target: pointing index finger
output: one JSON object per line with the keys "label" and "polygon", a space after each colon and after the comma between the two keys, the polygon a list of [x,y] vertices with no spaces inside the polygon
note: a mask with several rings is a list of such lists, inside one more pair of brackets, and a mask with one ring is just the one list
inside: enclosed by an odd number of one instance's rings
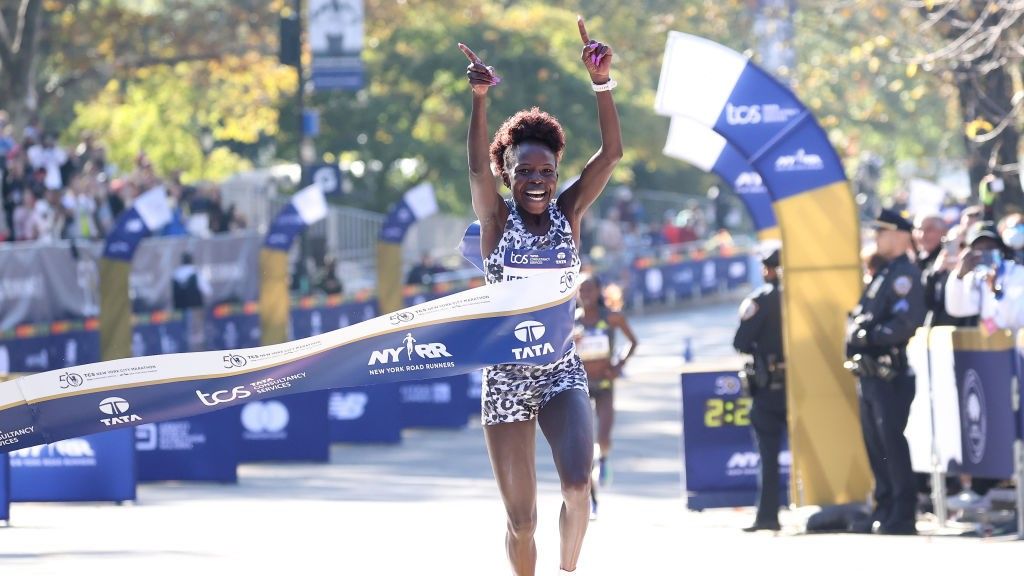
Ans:
{"label": "pointing index finger", "polygon": [[477,55],[467,46],[461,43],[457,43],[459,48],[469,60],[472,63],[481,63],[481,61]]}
{"label": "pointing index finger", "polygon": [[588,33],[585,26],[584,20],[582,16],[577,16],[577,22],[581,38],[584,44],[586,45],[591,43]]}

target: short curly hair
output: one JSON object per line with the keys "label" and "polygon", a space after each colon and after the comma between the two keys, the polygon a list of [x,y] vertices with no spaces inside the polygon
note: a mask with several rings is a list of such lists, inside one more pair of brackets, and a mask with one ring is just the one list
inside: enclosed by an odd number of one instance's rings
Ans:
{"label": "short curly hair", "polygon": [[542,111],[537,106],[527,110],[522,110],[507,119],[496,132],[489,149],[491,162],[498,174],[505,171],[506,164],[510,162],[510,154],[514,153],[516,146],[525,141],[536,141],[550,148],[558,161],[561,157],[565,144],[565,134],[559,122],[554,116]]}

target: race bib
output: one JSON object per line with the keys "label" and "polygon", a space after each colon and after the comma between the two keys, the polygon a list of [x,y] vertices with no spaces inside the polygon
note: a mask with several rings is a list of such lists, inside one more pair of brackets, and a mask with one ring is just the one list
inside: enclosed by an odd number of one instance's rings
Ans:
{"label": "race bib", "polygon": [[510,248],[505,252],[504,261],[504,275],[503,280],[507,281],[530,277],[541,273],[559,269],[566,269],[572,267],[572,251],[567,248],[540,250],[521,248]]}
{"label": "race bib", "polygon": [[579,356],[582,361],[590,361],[605,360],[611,357],[610,339],[607,334],[602,331],[585,331],[583,335],[576,345]]}

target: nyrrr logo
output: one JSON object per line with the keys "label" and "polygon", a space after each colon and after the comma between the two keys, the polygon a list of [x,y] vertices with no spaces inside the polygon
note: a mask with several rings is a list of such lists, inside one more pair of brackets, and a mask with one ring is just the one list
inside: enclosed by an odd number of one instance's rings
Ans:
{"label": "nyrrr logo", "polygon": [[106,426],[111,426],[117,424],[124,424],[133,422],[142,421],[141,417],[135,414],[129,414],[130,410],[130,403],[125,399],[118,397],[109,397],[100,401],[98,408],[102,413],[111,416],[108,418],[101,418],[101,422]]}
{"label": "nyrrr logo", "polygon": [[544,324],[540,322],[531,320],[527,320],[520,323],[516,326],[513,333],[517,340],[529,345],[519,348],[513,348],[512,351],[517,360],[536,357],[552,353],[555,351],[551,343],[547,342],[532,344],[543,338],[546,332],[546,328]]}
{"label": "nyrrr logo", "polygon": [[727,463],[727,469],[741,469],[758,468],[760,461],[760,457],[757,452],[734,452]]}
{"label": "nyrrr logo", "polygon": [[403,339],[404,346],[393,348],[388,348],[372,352],[367,365],[384,364],[389,364],[401,361],[402,352],[405,351],[405,361],[412,361],[414,355],[422,359],[435,359],[452,356],[447,350],[445,345],[441,343],[429,343],[419,344],[410,332]]}
{"label": "nyrrr logo", "polygon": [[757,172],[747,171],[739,174],[735,180],[734,185],[737,191],[746,192],[764,189],[763,178]]}
{"label": "nyrrr logo", "polygon": [[95,457],[95,452],[89,441],[83,438],[73,438],[59,441],[51,444],[41,445],[25,448],[11,452],[11,456],[15,458],[65,457],[66,458],[91,458]]}
{"label": "nyrrr logo", "polygon": [[787,156],[780,156],[775,163],[775,169],[778,171],[810,171],[821,170],[825,167],[823,161],[820,155],[808,153],[802,148],[797,150],[795,154]]}
{"label": "nyrrr logo", "polygon": [[206,394],[200,391],[195,391],[198,397],[205,406],[215,406],[219,404],[230,402],[247,398],[251,396],[251,392],[245,389],[245,387],[240,385],[235,387],[230,390],[221,390]]}

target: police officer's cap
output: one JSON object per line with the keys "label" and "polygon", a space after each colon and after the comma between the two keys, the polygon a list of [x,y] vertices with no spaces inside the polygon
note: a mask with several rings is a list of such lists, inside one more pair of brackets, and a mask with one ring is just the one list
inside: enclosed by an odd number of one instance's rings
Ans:
{"label": "police officer's cap", "polygon": [[971,246],[978,240],[984,238],[990,239],[997,243],[999,247],[1005,249],[1004,243],[994,223],[990,221],[975,222],[968,231],[966,238],[966,242],[967,246]]}
{"label": "police officer's cap", "polygon": [[912,223],[895,211],[888,209],[882,209],[877,218],[873,221],[871,226],[876,230],[887,230],[908,232],[912,232],[913,228]]}
{"label": "police officer's cap", "polygon": [[770,268],[777,268],[781,266],[781,256],[780,249],[775,248],[762,257],[761,261],[764,266]]}

